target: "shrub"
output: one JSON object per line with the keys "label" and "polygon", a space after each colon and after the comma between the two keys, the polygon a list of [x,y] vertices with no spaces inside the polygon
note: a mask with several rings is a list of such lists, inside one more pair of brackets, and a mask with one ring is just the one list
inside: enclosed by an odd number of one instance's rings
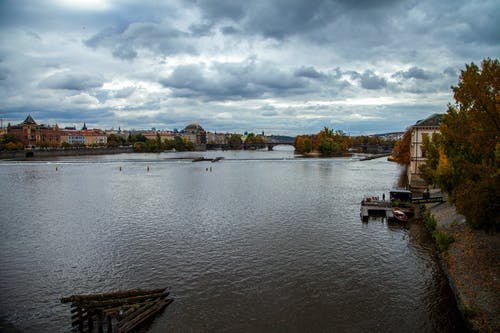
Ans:
{"label": "shrub", "polygon": [[423,217],[424,223],[427,228],[430,232],[433,232],[436,228],[437,224],[437,220],[435,218],[430,212],[429,210],[425,210]]}
{"label": "shrub", "polygon": [[454,242],[454,240],[453,236],[449,235],[445,232],[440,230],[434,230],[432,234],[434,239],[435,239],[441,253],[442,252],[447,252],[450,244]]}

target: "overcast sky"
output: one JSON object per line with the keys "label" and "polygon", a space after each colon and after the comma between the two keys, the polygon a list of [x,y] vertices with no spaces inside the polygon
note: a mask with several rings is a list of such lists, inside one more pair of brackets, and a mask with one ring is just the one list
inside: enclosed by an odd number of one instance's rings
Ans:
{"label": "overcast sky", "polygon": [[30,113],[38,123],[82,126],[85,121],[88,127],[133,129],[182,129],[190,122],[199,122],[206,130],[224,132],[264,131],[268,134],[291,134],[316,133],[325,126],[345,131],[352,135],[401,131],[418,120],[435,113],[445,113],[448,102],[454,102],[450,87],[457,84],[459,75],[465,64],[500,56],[500,0],[444,0],[403,1],[389,0],[244,0],[159,0],[155,1],[73,0],[0,1],[0,117],[4,122],[19,123]]}

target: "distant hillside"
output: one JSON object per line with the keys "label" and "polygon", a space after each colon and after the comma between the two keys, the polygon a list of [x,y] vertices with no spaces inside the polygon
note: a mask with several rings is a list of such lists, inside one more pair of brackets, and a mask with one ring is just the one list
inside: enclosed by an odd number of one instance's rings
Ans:
{"label": "distant hillside", "polygon": [[398,139],[402,137],[404,133],[405,132],[393,132],[389,133],[379,134],[374,134],[373,136],[381,138],[392,139]]}
{"label": "distant hillside", "polygon": [[266,137],[269,143],[271,141],[288,142],[293,142],[295,138],[295,137],[290,136],[278,135],[270,135]]}

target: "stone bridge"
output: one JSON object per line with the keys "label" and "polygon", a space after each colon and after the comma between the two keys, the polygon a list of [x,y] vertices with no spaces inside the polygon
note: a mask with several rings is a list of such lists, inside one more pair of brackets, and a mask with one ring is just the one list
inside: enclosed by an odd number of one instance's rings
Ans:
{"label": "stone bridge", "polygon": [[[267,142],[263,144],[254,144],[256,145],[250,144],[251,145],[246,144],[242,144],[241,149],[249,150],[266,148],[269,150],[273,150],[274,147],[280,145],[289,145],[294,146],[294,138],[284,138],[276,139],[272,137],[267,137]],[[228,144],[206,144],[206,148],[210,150],[213,149],[220,149],[229,150],[233,148]]]}
{"label": "stone bridge", "polygon": [[289,145],[293,146],[294,144],[294,139],[288,140],[290,139],[278,139],[274,140],[272,139],[268,139],[268,140],[266,143],[268,150],[273,150],[274,147],[280,145]]}

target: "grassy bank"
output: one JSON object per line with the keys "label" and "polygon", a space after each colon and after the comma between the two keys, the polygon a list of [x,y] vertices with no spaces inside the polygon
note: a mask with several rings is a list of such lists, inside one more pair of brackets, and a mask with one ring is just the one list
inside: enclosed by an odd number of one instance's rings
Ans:
{"label": "grassy bank", "polygon": [[456,212],[455,207],[447,202],[429,205],[422,210],[422,218],[427,228],[432,235],[439,253],[440,262],[443,270],[455,295],[459,308],[471,330],[481,332],[500,332],[500,314],[498,310],[500,303],[500,285],[497,280],[500,275],[500,266],[498,260],[500,256],[500,236],[496,233],[488,233],[484,231],[470,228],[466,222],[464,217]]}

